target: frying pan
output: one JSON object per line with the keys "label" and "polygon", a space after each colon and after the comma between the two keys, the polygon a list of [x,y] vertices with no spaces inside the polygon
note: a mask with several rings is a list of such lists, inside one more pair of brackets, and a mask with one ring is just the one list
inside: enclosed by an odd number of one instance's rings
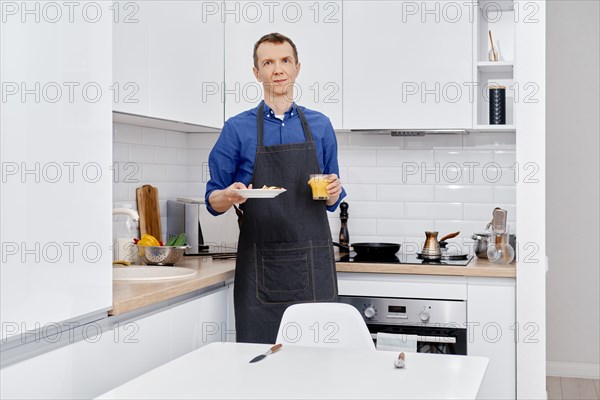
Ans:
{"label": "frying pan", "polygon": [[[377,258],[382,258],[391,257],[395,255],[400,249],[400,244],[394,243],[353,243],[350,247],[355,251],[357,255],[362,257]],[[345,250],[349,252],[350,248],[346,246],[334,242],[333,244],[341,249]]]}

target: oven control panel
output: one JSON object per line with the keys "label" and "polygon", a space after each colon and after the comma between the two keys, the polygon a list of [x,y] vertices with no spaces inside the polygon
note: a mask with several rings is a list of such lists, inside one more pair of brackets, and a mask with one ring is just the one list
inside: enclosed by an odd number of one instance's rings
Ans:
{"label": "oven control panel", "polygon": [[398,325],[421,324],[457,324],[462,327],[466,322],[466,302],[450,300],[420,299],[396,298],[376,298],[345,296],[339,296],[339,301],[354,306],[360,312],[367,323],[374,323]]}

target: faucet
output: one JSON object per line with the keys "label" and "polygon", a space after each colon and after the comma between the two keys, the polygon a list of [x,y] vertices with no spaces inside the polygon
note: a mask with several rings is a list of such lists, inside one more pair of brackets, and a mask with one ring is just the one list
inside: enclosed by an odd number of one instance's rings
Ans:
{"label": "faucet", "polygon": [[115,208],[111,211],[113,215],[118,214],[122,214],[129,215],[135,223],[139,221],[139,215],[137,211],[133,209],[127,208]]}

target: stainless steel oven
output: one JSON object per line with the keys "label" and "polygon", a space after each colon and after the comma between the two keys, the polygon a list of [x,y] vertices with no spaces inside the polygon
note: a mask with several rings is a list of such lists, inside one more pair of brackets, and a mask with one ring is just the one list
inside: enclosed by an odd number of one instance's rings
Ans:
{"label": "stainless steel oven", "polygon": [[410,298],[389,298],[367,297],[339,296],[339,301],[356,307],[363,317],[375,342],[379,333],[385,333],[403,335],[417,335],[417,352],[423,352],[462,355],[467,355],[466,302],[458,300],[418,299]]}

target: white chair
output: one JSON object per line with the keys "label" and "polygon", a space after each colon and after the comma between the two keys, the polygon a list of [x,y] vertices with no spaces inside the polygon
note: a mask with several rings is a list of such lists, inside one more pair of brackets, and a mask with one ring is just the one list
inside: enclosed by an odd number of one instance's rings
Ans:
{"label": "white chair", "polygon": [[349,304],[341,303],[330,303],[318,302],[296,304],[287,308],[283,314],[277,337],[276,343],[281,343],[285,346],[290,345],[313,347],[329,347],[353,349],[376,350],[367,326],[358,310]]}

